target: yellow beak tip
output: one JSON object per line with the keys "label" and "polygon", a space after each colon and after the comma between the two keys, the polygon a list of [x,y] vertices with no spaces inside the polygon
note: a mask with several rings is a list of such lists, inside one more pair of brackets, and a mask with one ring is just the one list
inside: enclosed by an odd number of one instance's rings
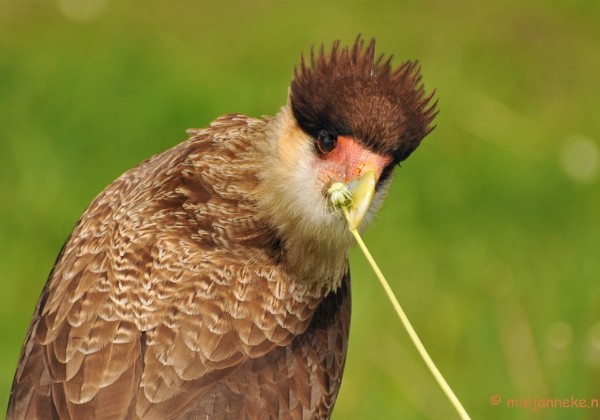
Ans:
{"label": "yellow beak tip", "polygon": [[374,196],[376,184],[376,177],[374,171],[368,171],[348,184],[348,187],[352,193],[352,204],[349,209],[348,214],[348,221],[351,229],[356,229],[359,227],[368,211],[372,202]]}

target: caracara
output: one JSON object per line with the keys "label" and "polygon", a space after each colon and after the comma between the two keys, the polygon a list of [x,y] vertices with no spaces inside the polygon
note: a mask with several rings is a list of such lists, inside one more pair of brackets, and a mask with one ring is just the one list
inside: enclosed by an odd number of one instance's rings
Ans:
{"label": "caracara", "polygon": [[302,58],[293,75],[288,101],[275,116],[259,119],[233,114],[217,118],[207,128],[190,130],[187,140],[129,170],[100,193],[82,215],[58,257],[34,313],[19,360],[8,407],[8,419],[247,419],[329,418],[339,390],[346,356],[350,318],[350,279],[347,250],[354,243],[346,221],[330,203],[327,192],[333,182],[343,182],[352,190],[367,175],[375,179],[370,198],[354,200],[353,222],[363,229],[387,192],[395,167],[412,153],[430,131],[436,108],[422,86],[418,64],[409,61],[393,69],[388,58],[375,55],[375,41],[365,44],[359,37],[352,47],[341,48],[337,41],[330,51],[312,51],[309,60]]}

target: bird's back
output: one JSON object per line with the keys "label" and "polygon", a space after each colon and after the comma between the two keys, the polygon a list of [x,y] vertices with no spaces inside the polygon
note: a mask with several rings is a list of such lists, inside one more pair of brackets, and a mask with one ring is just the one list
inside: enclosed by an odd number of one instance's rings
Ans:
{"label": "bird's back", "polygon": [[120,177],[94,200],[77,224],[57,260],[37,306],[20,357],[9,404],[8,419],[59,418],[328,418],[339,388],[346,353],[350,311],[349,274],[345,275],[341,288],[325,297],[298,294],[291,286],[296,280],[286,267],[277,231],[257,211],[260,160],[255,145],[264,138],[269,121],[231,115],[216,120],[208,129],[195,131],[191,139],[150,159]]}

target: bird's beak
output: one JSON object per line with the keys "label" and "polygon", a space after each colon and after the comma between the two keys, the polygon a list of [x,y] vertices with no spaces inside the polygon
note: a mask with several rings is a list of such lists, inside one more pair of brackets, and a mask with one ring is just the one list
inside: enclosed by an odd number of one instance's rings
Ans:
{"label": "bird's beak", "polygon": [[346,207],[349,214],[349,224],[351,229],[355,229],[359,227],[368,212],[374,197],[377,184],[382,173],[392,160],[391,156],[380,155],[368,149],[349,136],[338,136],[337,147],[335,158],[338,162],[342,162],[345,169],[344,174],[339,181],[345,185],[347,189],[352,193],[352,197],[350,205]]}
{"label": "bird's beak", "polygon": [[373,169],[368,169],[359,176],[347,184],[348,188],[352,193],[352,203],[348,209],[349,217],[349,224],[351,229],[355,229],[360,225],[370,206],[373,200],[378,177]]}

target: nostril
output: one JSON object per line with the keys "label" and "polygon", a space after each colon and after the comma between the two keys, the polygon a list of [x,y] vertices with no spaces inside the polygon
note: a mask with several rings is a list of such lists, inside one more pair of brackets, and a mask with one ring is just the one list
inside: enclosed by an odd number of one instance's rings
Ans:
{"label": "nostril", "polygon": [[360,164],[357,169],[357,175],[361,175],[365,166],[365,163],[364,162]]}

